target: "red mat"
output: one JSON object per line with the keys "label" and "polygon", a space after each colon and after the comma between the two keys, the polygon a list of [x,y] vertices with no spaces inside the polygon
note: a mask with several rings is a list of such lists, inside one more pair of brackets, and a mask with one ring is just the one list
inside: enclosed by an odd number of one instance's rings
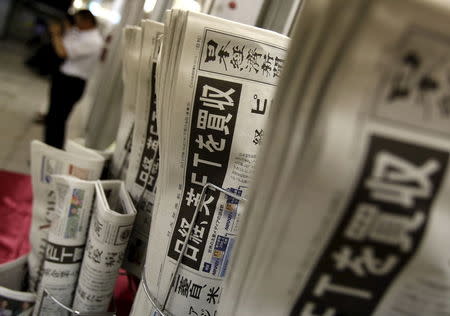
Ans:
{"label": "red mat", "polygon": [[[31,222],[32,206],[32,193],[31,176],[0,170],[0,264],[9,261],[13,260],[28,252],[30,248],[29,239],[29,231]],[[129,314],[132,303],[136,290],[136,282],[132,282],[127,276],[120,275],[115,290],[115,299],[118,316],[124,316]]]}
{"label": "red mat", "polygon": [[31,176],[4,171],[0,171],[0,264],[12,260],[28,252],[30,248],[29,241],[29,232],[31,221],[32,195]]}

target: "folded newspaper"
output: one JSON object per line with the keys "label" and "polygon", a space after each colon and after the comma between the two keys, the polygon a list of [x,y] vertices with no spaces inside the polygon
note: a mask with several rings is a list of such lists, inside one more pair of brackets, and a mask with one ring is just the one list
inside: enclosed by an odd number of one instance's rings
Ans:
{"label": "folded newspaper", "polygon": [[237,316],[261,315],[326,316],[446,315],[450,313],[450,253],[441,249],[450,249],[449,208],[450,173],[448,163],[450,153],[449,94],[450,5],[448,1],[396,0],[314,0],[305,2],[293,39],[293,46],[277,96],[265,149],[255,180],[260,185],[251,196],[218,315]]}
{"label": "folded newspaper", "polygon": [[76,138],[74,139],[70,139],[66,141],[65,146],[65,151],[82,155],[92,156],[94,152],[94,154],[98,154],[102,156],[105,160],[103,170],[101,175],[101,179],[106,179],[109,175],[109,171],[111,163],[114,150],[112,145],[103,150],[93,149],[86,147],[84,138]]}
{"label": "folded newspaper", "polygon": [[159,40],[163,32],[163,24],[148,20],[142,20],[142,49],[139,68],[135,118],[135,125],[132,143],[133,144],[129,160],[129,166],[126,179],[126,187],[132,198],[137,210],[137,216],[124,261],[124,268],[133,275],[140,277],[144,266],[153,207],[155,198],[156,182],[158,173],[159,155],[158,136],[156,122],[156,65],[160,44]]}
{"label": "folded newspaper", "polygon": [[53,179],[54,190],[56,195],[55,211],[56,215],[50,227],[42,276],[39,286],[34,314],[43,316],[48,315],[68,315],[68,313],[47,296],[47,292],[67,307],[71,307],[82,261],[95,193],[95,181],[84,181],[73,177],[55,175]]}
{"label": "folded newspaper", "polygon": [[129,156],[131,149],[136,106],[137,87],[139,68],[139,62],[141,53],[142,39],[142,31],[141,27],[135,26],[127,26],[123,29],[122,36],[122,48],[123,54],[122,61],[122,76],[124,88],[123,93],[121,116],[116,141],[116,145],[111,166],[111,178],[118,179],[125,179],[129,161]]}
{"label": "folded newspaper", "polygon": [[95,312],[106,312],[112,298],[115,284],[123,258],[136,215],[136,211],[122,181],[112,180],[108,181],[98,181],[95,186],[96,195],[95,206],[93,213],[80,272],[73,305],[73,309],[82,313]]}
{"label": "folded newspaper", "polygon": [[[225,195],[216,190],[208,190],[203,202],[200,195],[205,185],[209,183],[222,187],[238,196],[246,197],[252,179],[254,166],[263,137],[269,109],[273,104],[273,97],[284,61],[289,39],[276,33],[197,13],[173,9],[166,18],[162,51],[157,67],[156,93],[157,97],[157,116],[160,156],[157,189],[146,260],[145,277],[151,296],[173,315],[215,315],[222,292],[222,281],[226,273],[234,242],[239,230],[239,224],[244,205],[239,200]],[[153,314],[155,309],[145,294],[142,281],[132,309],[132,316]],[[185,249],[180,268],[176,269],[178,260]],[[201,210],[194,219],[194,213],[198,205]],[[184,244],[189,231],[193,231],[188,242]],[[171,294],[166,303],[166,294]]]}
{"label": "folded newspaper", "polygon": [[30,316],[36,299],[35,294],[22,291],[28,286],[26,278],[28,269],[27,264],[27,254],[12,261],[0,265],[0,315],[9,316]]}
{"label": "folded newspaper", "polygon": [[94,180],[99,178],[101,174],[105,159],[100,155],[92,151],[83,154],[71,153],[57,149],[35,140],[31,144],[31,170],[33,193],[33,210],[30,237],[31,251],[28,260],[30,279],[30,291],[36,291],[41,275],[49,228],[52,221],[55,215],[55,193],[52,186],[52,175],[59,174],[64,174],[71,175],[84,180]]}

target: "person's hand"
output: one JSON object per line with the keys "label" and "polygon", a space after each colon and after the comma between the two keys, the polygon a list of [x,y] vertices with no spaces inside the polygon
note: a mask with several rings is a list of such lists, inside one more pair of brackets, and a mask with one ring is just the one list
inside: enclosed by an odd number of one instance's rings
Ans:
{"label": "person's hand", "polygon": [[62,28],[60,23],[53,23],[49,25],[49,31],[52,36],[60,36],[62,33]]}

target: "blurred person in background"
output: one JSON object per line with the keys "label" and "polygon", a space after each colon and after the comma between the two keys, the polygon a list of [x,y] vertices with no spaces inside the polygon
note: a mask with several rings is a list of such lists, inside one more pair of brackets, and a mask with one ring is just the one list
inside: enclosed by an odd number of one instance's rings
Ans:
{"label": "blurred person in background", "polygon": [[37,47],[32,55],[25,61],[25,65],[37,74],[42,76],[53,75],[58,70],[64,59],[59,57],[56,53],[51,42],[49,34],[49,25],[55,24],[60,24],[62,28],[63,36],[69,35],[74,24],[74,17],[67,13],[64,19],[55,21],[48,23],[39,18],[36,19],[35,34],[28,42],[27,45],[31,48],[36,45]]}
{"label": "blurred person in background", "polygon": [[50,90],[50,103],[48,112],[45,119],[45,143],[58,148],[62,148],[64,143],[65,136],[66,122],[74,106],[82,97],[87,81],[91,75],[98,60],[103,46],[103,39],[97,27],[97,22],[92,13],[88,10],[80,10],[74,15],[75,27],[64,37],[62,28],[59,24],[54,24],[50,27],[51,39],[52,44],[57,55],[65,60],[53,77]]}
{"label": "blurred person in background", "polygon": [[[59,69],[64,60],[56,54],[55,50],[51,42],[48,29],[47,22],[42,26],[46,29],[42,32],[35,32],[38,33],[46,34],[41,36],[40,43],[34,53],[25,61],[25,65],[29,67],[30,70],[41,76],[48,76],[52,77]],[[70,36],[70,35],[74,29],[75,20],[73,15],[67,13],[63,20],[53,21],[48,25],[57,24],[61,24],[63,37]],[[37,124],[44,124],[46,115],[48,108],[48,104],[42,104],[40,109],[34,116],[33,122]],[[29,42],[29,46],[33,46],[32,42],[38,42],[37,36],[34,36]],[[44,22],[40,22],[41,25]],[[41,28],[40,26],[35,28]]]}

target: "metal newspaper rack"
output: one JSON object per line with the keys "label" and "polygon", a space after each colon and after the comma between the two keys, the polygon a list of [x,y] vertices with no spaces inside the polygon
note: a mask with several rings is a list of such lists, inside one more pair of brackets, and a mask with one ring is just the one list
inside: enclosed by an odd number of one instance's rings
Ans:
{"label": "metal newspaper rack", "polygon": [[188,232],[185,238],[184,243],[177,261],[174,272],[170,280],[170,285],[166,294],[163,304],[161,304],[152,296],[148,287],[147,280],[145,274],[145,268],[142,274],[142,283],[145,295],[149,300],[158,313],[162,316],[174,316],[167,311],[166,310],[167,304],[170,297],[172,285],[179,269],[187,247],[188,241],[191,236],[193,228],[205,199],[206,192],[209,188],[217,190],[226,195],[240,201],[246,201],[246,199],[238,195],[228,191],[222,188],[211,183],[206,183],[203,188],[200,196],[200,200],[195,210],[192,222],[190,224]]}
{"label": "metal newspaper rack", "polygon": [[44,289],[44,294],[50,298],[56,304],[73,315],[88,316],[116,316],[116,312],[95,312],[83,313],[68,307],[64,304],[62,303],[55,297],[46,289]]}

